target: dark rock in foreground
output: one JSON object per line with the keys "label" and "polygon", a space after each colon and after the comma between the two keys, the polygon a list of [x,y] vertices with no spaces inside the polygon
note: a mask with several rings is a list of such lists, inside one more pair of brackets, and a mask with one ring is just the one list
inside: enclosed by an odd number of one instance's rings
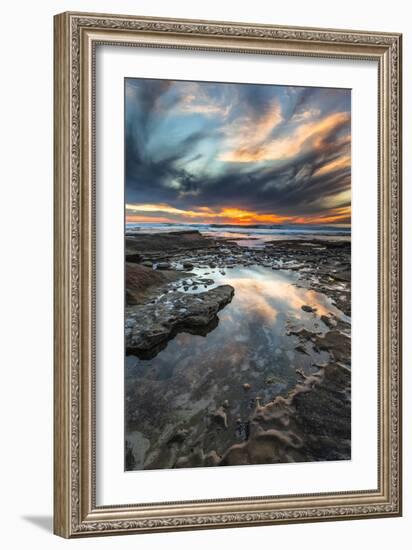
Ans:
{"label": "dark rock in foreground", "polygon": [[144,358],[153,357],[159,349],[179,332],[197,330],[201,333],[203,329],[210,327],[215,328],[217,324],[217,313],[232,300],[234,293],[233,287],[229,285],[223,285],[211,290],[196,294],[185,294],[175,293],[172,298],[167,295],[163,296],[155,303],[133,306],[127,312],[125,336],[126,340],[126,354]]}

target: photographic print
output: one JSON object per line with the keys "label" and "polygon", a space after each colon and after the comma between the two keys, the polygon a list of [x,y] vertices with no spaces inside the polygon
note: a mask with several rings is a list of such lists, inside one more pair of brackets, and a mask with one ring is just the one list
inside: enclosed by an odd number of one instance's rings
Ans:
{"label": "photographic print", "polygon": [[401,353],[401,202],[402,34],[393,33],[67,12],[54,17],[54,533],[65,538],[401,516],[402,512]]}
{"label": "photographic print", "polygon": [[346,89],[125,78],[125,470],[130,470],[348,460],[351,453],[351,92]]}

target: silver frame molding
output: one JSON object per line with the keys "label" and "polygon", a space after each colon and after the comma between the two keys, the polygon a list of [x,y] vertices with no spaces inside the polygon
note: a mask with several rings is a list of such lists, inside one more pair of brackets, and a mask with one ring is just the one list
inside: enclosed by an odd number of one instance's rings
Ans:
{"label": "silver frame molding", "polygon": [[[55,54],[54,141],[55,282],[54,421],[54,532],[62,537],[168,531],[391,516],[401,516],[401,39],[401,34],[341,30],[285,27],[225,22],[183,20],[82,13],[63,13],[55,17],[54,50]],[[94,229],[95,205],[95,47],[100,44],[207,50],[248,54],[289,55],[334,58],[375,60],[378,65],[378,135],[379,226],[378,299],[379,327],[378,372],[379,402],[378,490],[303,495],[243,498],[114,506],[96,506],[95,453],[95,237]]]}

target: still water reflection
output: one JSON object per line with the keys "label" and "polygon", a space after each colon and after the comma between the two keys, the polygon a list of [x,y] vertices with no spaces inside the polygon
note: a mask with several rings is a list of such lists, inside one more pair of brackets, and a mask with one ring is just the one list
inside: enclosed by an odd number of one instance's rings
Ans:
{"label": "still water reflection", "polygon": [[[223,284],[231,284],[235,290],[234,299],[219,314],[219,325],[205,337],[180,332],[153,360],[140,360],[133,356],[126,357],[126,432],[130,441],[144,441],[145,454],[140,452],[141,460],[134,468],[143,468],[156,459],[159,467],[169,467],[159,461],[159,449],[176,429],[183,426],[201,431],[207,415],[226,400],[230,402],[232,418],[246,417],[257,396],[269,401],[279,394],[284,394],[296,384],[297,368],[309,373],[318,364],[328,360],[328,353],[315,351],[309,341],[303,349],[297,337],[289,333],[303,328],[317,332],[324,332],[328,329],[319,316],[330,314],[348,320],[331,302],[326,296],[309,289],[297,287],[298,273],[284,270],[277,271],[260,266],[238,267],[221,272],[217,269],[195,269],[191,278],[213,279],[215,283],[207,289]],[[302,311],[303,304],[316,308],[316,314]],[[186,292],[201,292],[205,290],[200,284],[197,289]],[[180,282],[177,292],[184,292]],[[250,385],[250,389],[245,391],[244,384]]]}

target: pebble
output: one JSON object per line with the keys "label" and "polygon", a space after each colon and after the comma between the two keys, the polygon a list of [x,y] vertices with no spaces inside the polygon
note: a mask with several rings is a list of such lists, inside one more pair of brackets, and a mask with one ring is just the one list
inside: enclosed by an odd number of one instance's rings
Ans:
{"label": "pebble", "polygon": [[301,308],[303,311],[310,313],[312,313],[316,311],[316,308],[314,308],[308,305],[302,305]]}

